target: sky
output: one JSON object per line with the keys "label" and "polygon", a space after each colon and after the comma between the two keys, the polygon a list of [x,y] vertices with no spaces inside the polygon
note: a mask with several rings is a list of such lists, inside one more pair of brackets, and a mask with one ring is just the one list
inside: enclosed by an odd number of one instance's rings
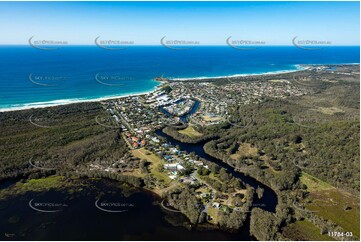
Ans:
{"label": "sky", "polygon": [[360,33],[360,2],[0,2],[0,44],[27,44],[29,38],[33,36],[38,39],[65,41],[69,44],[80,45],[92,45],[96,37],[101,36],[102,39],[132,41],[138,45],[159,45],[162,38],[192,41],[197,41],[202,45],[225,45],[227,37],[237,40],[263,41],[268,45],[291,45],[294,37],[307,40],[328,41],[335,45],[359,45]]}

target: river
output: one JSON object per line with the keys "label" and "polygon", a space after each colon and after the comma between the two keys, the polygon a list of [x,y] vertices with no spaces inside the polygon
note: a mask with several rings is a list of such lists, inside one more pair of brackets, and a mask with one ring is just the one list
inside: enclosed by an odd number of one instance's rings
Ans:
{"label": "river", "polygon": [[272,189],[253,178],[235,170],[234,168],[220,160],[209,155],[205,152],[203,147],[207,141],[200,142],[196,144],[190,144],[181,142],[175,139],[164,133],[160,130],[156,130],[156,134],[167,139],[167,140],[171,145],[176,146],[178,145],[182,151],[186,151],[189,153],[193,152],[200,157],[207,160],[215,163],[224,168],[235,177],[240,179],[246,183],[254,188],[258,188],[259,187],[264,189],[264,193],[262,198],[260,200],[256,195],[253,203],[253,207],[260,207],[267,211],[274,212],[278,202],[277,195]]}
{"label": "river", "polygon": [[[180,120],[185,123],[187,122],[187,119],[188,117],[196,112],[199,106],[200,102],[198,100],[194,99],[195,102],[193,106],[189,112],[181,116],[179,116]],[[174,116],[171,114],[163,108],[163,106],[159,108],[161,112],[162,112],[168,116]],[[184,99],[181,99],[174,103],[178,103]]]}
{"label": "river", "polygon": [[[228,240],[232,241],[255,240],[249,233],[250,225],[249,215],[244,225],[235,233],[218,230],[202,230],[195,228],[188,229],[180,224],[189,224],[188,219],[180,213],[166,211],[159,206],[160,201],[159,197],[145,190],[121,187],[119,182],[104,180],[87,180],[83,179],[80,185],[74,185],[74,188],[59,191],[31,192],[0,201],[0,235],[2,240]],[[178,145],[180,149],[189,152],[195,152],[198,156],[215,163],[224,168],[235,177],[240,179],[247,184],[255,188],[260,187],[264,189],[263,197],[259,200],[256,195],[252,207],[258,207],[274,213],[277,202],[277,196],[273,190],[253,178],[236,171],[230,166],[220,160],[210,156],[204,152],[203,147],[206,141],[195,144],[188,144],[180,142],[163,133],[161,130],[156,130],[157,134],[165,138],[174,146]],[[0,184],[0,189],[9,189],[16,182],[5,182]],[[199,106],[197,102],[188,115],[194,113]],[[134,192],[129,194],[130,189]]]}

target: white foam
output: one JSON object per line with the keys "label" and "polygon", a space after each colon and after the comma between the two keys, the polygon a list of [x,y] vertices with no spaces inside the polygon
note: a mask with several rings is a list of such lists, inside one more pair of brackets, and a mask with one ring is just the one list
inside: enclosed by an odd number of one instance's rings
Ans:
{"label": "white foam", "polygon": [[295,64],[296,69],[288,70],[284,70],[274,71],[259,73],[239,74],[230,75],[224,76],[204,77],[197,77],[177,78],[170,79],[173,80],[178,81],[197,80],[214,79],[218,79],[234,77],[254,76],[266,75],[279,74],[290,73],[299,71],[307,69],[304,66],[326,65],[358,65],[361,63],[333,63],[315,64],[311,64],[307,63],[305,64]]}
{"label": "white foam", "polygon": [[[300,65],[296,64],[298,65],[293,65],[297,68],[296,69],[288,70],[282,70],[269,72],[257,73],[242,74],[238,74],[223,76],[205,77],[199,77],[181,78],[174,78],[170,80],[180,81],[195,80],[216,79],[228,78],[237,77],[251,76],[268,75],[275,74],[290,73],[306,69]],[[311,65],[310,63],[309,65]]]}
{"label": "white foam", "polygon": [[[85,99],[87,98],[69,99],[64,99],[56,100],[41,102],[36,102],[25,104],[15,104],[10,107],[6,108],[0,108],[0,112],[5,112],[23,110],[31,109],[36,108],[43,108],[64,105],[76,103],[90,102],[94,102],[126,97],[143,95],[151,93],[155,91],[159,88],[158,84],[153,90],[144,92],[128,94],[108,96],[97,98],[93,98]],[[358,65],[361,63],[340,63],[334,64],[299,64],[293,65],[297,68],[294,70],[283,70],[270,72],[245,74],[238,74],[225,76],[207,77],[203,77],[183,78],[171,79],[178,81],[195,80],[218,79],[233,77],[255,76],[262,75],[267,75],[287,73],[298,72],[296,71],[304,70],[304,65]]]}
{"label": "white foam", "polygon": [[114,99],[118,98],[136,96],[148,94],[153,92],[154,90],[150,91],[144,92],[129,94],[117,95],[101,97],[99,98],[93,98],[85,99],[87,98],[81,99],[83,98],[69,99],[62,99],[49,101],[41,102],[36,102],[24,104],[15,104],[10,107],[6,108],[0,108],[0,112],[5,112],[22,110],[26,110],[36,108],[44,108],[71,104],[78,103],[91,102],[95,102]]}

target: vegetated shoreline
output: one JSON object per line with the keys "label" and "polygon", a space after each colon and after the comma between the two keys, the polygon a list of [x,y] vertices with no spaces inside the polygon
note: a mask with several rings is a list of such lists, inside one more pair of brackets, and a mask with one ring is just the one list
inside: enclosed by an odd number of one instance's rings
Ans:
{"label": "vegetated shoreline", "polygon": [[[157,80],[160,84],[156,86],[153,90],[143,92],[126,94],[101,97],[86,99],[87,98],[82,99],[80,98],[57,100],[52,100],[41,102],[36,102],[24,104],[15,104],[20,106],[14,107],[6,107],[0,108],[0,113],[5,112],[10,112],[15,111],[35,109],[66,105],[78,103],[95,102],[105,101],[110,100],[127,97],[146,95],[150,94],[158,90],[162,85],[165,81]],[[328,64],[295,64],[296,70],[282,70],[271,72],[242,74],[238,74],[226,76],[206,77],[177,78],[170,80],[175,81],[207,81],[216,80],[220,81],[226,79],[233,78],[246,77],[269,76],[283,74],[292,73],[306,70],[306,66],[331,65],[358,65],[361,63],[348,63]]]}
{"label": "vegetated shoreline", "polygon": [[[155,190],[143,187],[139,187],[124,181],[119,181],[116,179],[105,177],[85,177],[87,176],[67,178],[62,175],[56,174],[36,179],[37,180],[45,180],[53,177],[57,179],[60,178],[61,181],[58,181],[56,186],[52,187],[48,190],[41,188],[34,190],[27,190],[13,189],[16,184],[31,180],[22,178],[12,179],[7,179],[0,181],[0,185],[5,184],[9,186],[2,188],[2,192],[0,197],[0,201],[8,199],[13,199],[21,196],[25,196],[30,192],[38,193],[40,194],[52,190],[58,192],[67,191],[68,188],[73,189],[81,188],[85,185],[80,183],[82,181],[90,182],[97,181],[103,182],[107,186],[112,186],[117,184],[118,188],[130,195],[137,193],[143,193],[152,197],[154,205],[160,207],[164,214],[167,214],[168,209],[164,208],[162,204],[165,200],[165,198]],[[186,219],[181,223],[174,221],[167,216],[164,219],[174,227],[181,226],[189,230],[195,229],[200,231],[217,230],[229,233],[237,233],[237,230],[222,227],[209,223],[208,221],[203,223],[192,223],[185,213],[179,210],[177,211]],[[245,223],[249,223],[250,217],[247,216]],[[243,226],[239,229],[244,229],[245,225],[244,223]],[[170,209],[175,210],[171,206]]]}
{"label": "vegetated shoreline", "polygon": [[209,136],[198,138],[193,138],[187,141],[179,139],[179,137],[175,136],[165,128],[161,130],[163,133],[177,141],[187,144],[192,144],[196,145],[200,143],[205,142],[204,146],[203,147],[205,153],[211,157],[215,159],[217,159],[221,161],[225,164],[230,166],[235,172],[242,173],[246,176],[250,177],[259,183],[263,184],[266,187],[273,191],[274,191],[277,196],[277,198],[280,194],[279,190],[274,188],[271,184],[266,181],[258,179],[260,177],[256,177],[249,173],[249,172],[238,169],[232,164],[230,162],[224,161],[223,162],[222,158],[218,157],[213,153],[209,152],[209,151],[206,147],[207,143],[217,138],[219,136]]}
{"label": "vegetated shoreline", "polygon": [[[206,222],[200,223],[199,222],[193,223],[190,220],[187,215],[180,211],[175,213],[165,208],[162,204],[166,200],[154,190],[142,187],[135,186],[126,182],[121,182],[115,179],[107,178],[76,177],[68,178],[57,174],[37,179],[36,180],[54,179],[58,180],[56,185],[51,187],[30,189],[28,190],[14,189],[18,183],[26,184],[28,182],[23,179],[8,179],[9,186],[1,190],[0,202],[9,199],[16,199],[20,197],[25,197],[31,194],[40,194],[44,195],[48,192],[65,193],[72,194],[75,192],[69,192],[69,189],[75,191],[80,191],[87,188],[89,192],[94,189],[99,189],[92,186],[93,182],[100,182],[104,186],[119,189],[125,197],[129,197],[139,193],[141,193],[152,198],[152,205],[159,207],[163,215],[164,215],[163,220],[174,227],[182,227],[189,231],[218,231],[221,233],[226,233],[232,235],[238,234],[240,229],[249,231],[250,216],[248,215],[242,227],[238,230],[223,227]],[[250,234],[249,235],[252,240],[256,240],[256,238]],[[1,181],[0,184],[3,184],[7,181]],[[174,209],[174,208],[166,206],[167,208]]]}
{"label": "vegetated shoreline", "polygon": [[[80,103],[76,104],[73,104],[75,107],[81,104],[78,104]],[[257,180],[259,180],[254,177],[255,176],[250,175],[248,176],[251,176]],[[154,193],[154,191],[150,190],[147,191],[149,191],[153,193]],[[268,77],[271,75],[267,75]],[[61,105],[59,106],[63,106],[65,105]],[[262,183],[264,182],[258,181]],[[209,155],[213,156],[210,154],[209,154]],[[95,103],[97,102],[92,102]],[[44,111],[46,110],[45,108]],[[291,76],[290,74],[289,76]],[[70,104],[69,103],[69,105],[70,105]],[[31,111],[30,110],[30,112],[31,112]],[[230,165],[230,164],[229,163],[229,165]],[[103,178],[102,177],[102,179],[103,179]],[[265,185],[266,185],[266,184],[265,183]],[[268,185],[267,184],[267,186],[268,186]],[[270,186],[269,185],[269,187],[270,187]],[[273,190],[273,189],[272,188],[272,190]],[[274,191],[275,191],[275,190],[274,189]],[[155,193],[155,194],[156,194],[157,193]],[[278,195],[278,194],[277,193],[277,195]]]}

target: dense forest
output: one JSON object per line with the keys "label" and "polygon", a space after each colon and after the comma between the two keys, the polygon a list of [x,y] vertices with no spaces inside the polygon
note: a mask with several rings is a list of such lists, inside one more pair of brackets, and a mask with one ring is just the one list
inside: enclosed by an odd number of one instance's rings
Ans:
{"label": "dense forest", "polygon": [[[205,138],[214,137],[204,147],[206,153],[222,160],[232,166],[266,184],[277,192],[279,199],[276,213],[267,212],[259,208],[252,209],[251,220],[251,233],[261,240],[272,240],[285,239],[282,229],[293,222],[306,220],[317,227],[322,235],[329,231],[346,231],[336,223],[337,217],[333,221],[295,206],[295,201],[301,201],[309,196],[308,187],[301,183],[301,173],[307,173],[343,191],[358,195],[360,187],[359,181],[360,177],[359,142],[360,131],[359,114],[360,101],[359,87],[359,81],[347,76],[335,77],[335,75],[327,75],[321,78],[315,74],[312,78],[313,82],[308,95],[284,99],[276,99],[266,98],[258,103],[243,105],[235,105],[231,108],[230,117],[223,123],[206,127],[192,126],[197,131],[203,134],[203,137],[192,138],[181,133],[175,128],[168,128],[165,132],[174,138],[184,142],[195,143]],[[328,83],[322,80],[328,78]]]}
{"label": "dense forest", "polygon": [[[202,136],[193,137],[180,133],[181,129],[187,128],[186,124],[164,128],[163,132],[178,140],[188,143],[208,142],[203,146],[206,153],[222,160],[238,170],[257,179],[274,190],[278,196],[278,204],[275,213],[265,211],[260,208],[253,208],[250,216],[251,232],[258,240],[275,240],[284,239],[284,228],[299,221],[307,221],[316,226],[324,234],[328,231],[343,231],[343,228],[329,219],[307,211],[303,205],[297,203],[311,197],[308,188],[301,180],[305,173],[339,189],[357,196],[360,190],[360,180],[359,139],[360,134],[359,111],[360,104],[359,83],[346,76],[341,78],[333,75],[325,75],[331,81],[325,82],[314,74],[312,86],[306,86],[311,90],[309,95],[284,99],[263,98],[261,102],[242,105],[234,104],[230,110],[228,119],[216,125],[206,126],[192,125]],[[58,174],[66,176],[109,178],[141,187],[152,188],[155,180],[147,174],[147,163],[132,157],[119,129],[104,125],[99,125],[99,120],[109,125],[113,122],[100,103],[82,103],[48,108],[0,113],[0,180],[20,178],[37,178]],[[196,193],[198,183],[168,191],[164,197],[170,204],[188,217],[193,224],[203,222],[207,219]],[[245,184],[232,176],[215,164],[202,160],[209,168],[200,168],[196,173],[219,193],[231,193],[238,189],[246,189]],[[248,214],[235,210],[220,210],[218,216],[219,226],[238,230],[243,224]],[[140,168],[143,176],[138,177],[127,174],[127,171]],[[247,192],[255,196],[262,197],[262,189]],[[252,195],[243,206],[249,209],[253,199]],[[104,167],[114,169],[119,172],[107,172]],[[354,209],[345,205],[342,212]],[[211,172],[217,179],[212,179],[208,176]],[[217,81],[215,85],[222,85],[222,81]]]}
{"label": "dense forest", "polygon": [[[335,186],[352,191],[359,191],[359,132],[360,126],[355,114],[348,115],[344,113],[332,116],[314,112],[313,115],[318,117],[321,121],[317,123],[310,122],[296,123],[293,118],[297,115],[297,106],[291,101],[268,100],[260,104],[249,105],[236,109],[234,118],[244,125],[244,129],[234,125],[226,132],[220,132],[222,138],[209,142],[205,147],[207,152],[237,167],[250,166],[258,166],[260,172],[268,167],[281,174],[285,171],[288,175],[278,181],[273,181],[278,189],[288,188],[296,181],[295,174],[299,168]],[[242,154],[233,160],[232,155],[236,153],[240,145],[245,143],[250,144],[257,149],[257,154],[251,156]]]}
{"label": "dense forest", "polygon": [[108,116],[100,104],[94,103],[83,103],[42,109],[38,109],[0,113],[0,169],[1,179],[23,177],[31,174],[32,177],[53,174],[57,172],[66,172],[88,170],[87,164],[98,161],[106,161],[110,163],[126,157],[128,149],[118,130],[104,127],[98,124],[94,119],[98,116]]}

